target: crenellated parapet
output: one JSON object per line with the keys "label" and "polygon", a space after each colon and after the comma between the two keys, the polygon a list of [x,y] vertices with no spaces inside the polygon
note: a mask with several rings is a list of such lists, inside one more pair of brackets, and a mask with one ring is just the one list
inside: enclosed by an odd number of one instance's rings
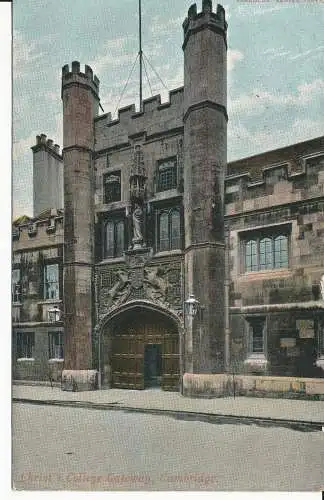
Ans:
{"label": "crenellated parapet", "polygon": [[52,209],[48,209],[38,216],[33,218],[25,216],[17,219],[12,226],[13,251],[21,250],[25,248],[31,248],[45,246],[50,246],[54,244],[59,244],[63,243],[63,210]]}
{"label": "crenellated parapet", "polygon": [[183,126],[183,100],[184,88],[180,87],[169,92],[169,96],[168,101],[162,103],[160,95],[154,96],[143,101],[143,107],[142,111],[137,111],[134,103],[118,110],[117,119],[112,119],[111,113],[104,114],[95,118],[96,152],[122,145],[129,145],[135,137],[144,136],[148,138],[153,136],[162,135],[173,130],[180,130]]}
{"label": "crenellated parapet", "polygon": [[81,72],[80,62],[76,61],[72,61],[71,70],[68,64],[64,65],[62,68],[62,90],[72,84],[77,83],[82,86],[90,87],[95,96],[98,97],[99,91],[99,80],[97,76],[93,74],[93,71],[91,67],[86,64],[84,68],[84,72]]}
{"label": "crenellated parapet", "polygon": [[104,122],[109,127],[132,120],[143,118],[143,123],[145,122],[147,114],[156,111],[162,111],[169,108],[172,106],[181,106],[183,101],[183,87],[179,87],[179,88],[169,91],[168,101],[162,103],[161,96],[160,94],[151,97],[143,100],[143,111],[136,111],[136,107],[135,104],[128,105],[117,110],[117,119],[112,119],[112,116],[110,112],[95,118],[96,121]]}
{"label": "crenellated parapet", "polygon": [[271,201],[275,202],[275,195],[281,203],[297,201],[310,195],[324,195],[324,152],[319,152],[309,156],[298,158],[298,161],[288,161],[262,167],[258,172],[249,171],[227,176],[225,180],[225,200],[227,204],[251,199],[271,197]]}
{"label": "crenellated parapet", "polygon": [[36,136],[36,143],[35,145],[31,147],[32,151],[35,153],[38,151],[43,149],[57,157],[58,159],[62,160],[62,155],[60,150],[60,146],[52,141],[54,140],[47,138],[46,134],[41,134]]}
{"label": "crenellated parapet", "polygon": [[195,33],[203,29],[207,28],[223,36],[225,43],[226,42],[227,23],[225,19],[225,11],[223,7],[218,4],[215,12],[213,12],[212,4],[212,0],[202,0],[202,11],[198,13],[196,4],[192,4],[189,8],[188,15],[183,23],[184,37],[183,49],[184,49],[191,34]]}

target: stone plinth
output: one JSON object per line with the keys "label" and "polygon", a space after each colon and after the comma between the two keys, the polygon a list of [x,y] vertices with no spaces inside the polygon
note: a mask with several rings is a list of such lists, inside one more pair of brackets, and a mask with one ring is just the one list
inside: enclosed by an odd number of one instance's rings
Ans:
{"label": "stone plinth", "polygon": [[62,390],[67,391],[75,392],[96,390],[98,387],[98,372],[95,370],[63,370],[62,375]]}

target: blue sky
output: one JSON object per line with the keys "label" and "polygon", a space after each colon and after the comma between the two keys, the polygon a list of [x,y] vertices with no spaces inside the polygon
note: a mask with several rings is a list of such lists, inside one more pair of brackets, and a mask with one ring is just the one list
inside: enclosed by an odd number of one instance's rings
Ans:
{"label": "blue sky", "polygon": [[[78,59],[82,64],[89,64],[100,79],[101,104],[106,112],[114,112],[138,51],[138,0],[14,0],[13,8],[13,215],[32,214],[32,154],[30,147],[34,145],[36,135],[42,132],[62,146],[62,110],[60,94],[61,67]],[[324,134],[324,33],[324,4],[318,1],[297,2],[285,1],[272,2],[227,0],[222,4],[226,10],[229,27],[228,32],[228,157],[229,161],[319,136]],[[192,0],[142,0],[143,47],[144,53],[169,90],[181,86],[183,82],[182,24]],[[138,106],[138,68],[137,65],[119,107],[134,103]],[[167,100],[167,92],[148,64],[147,69],[153,94],[161,93],[163,100]],[[144,98],[152,95],[144,75]],[[201,0],[196,4],[201,11]]]}

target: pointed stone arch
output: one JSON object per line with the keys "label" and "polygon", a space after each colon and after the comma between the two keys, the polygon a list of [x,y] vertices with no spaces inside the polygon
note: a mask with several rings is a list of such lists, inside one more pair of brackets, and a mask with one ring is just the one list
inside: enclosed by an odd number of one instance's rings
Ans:
{"label": "pointed stone arch", "polygon": [[161,352],[161,387],[166,390],[180,390],[182,386],[183,364],[183,336],[184,328],[181,316],[174,311],[166,308],[162,305],[145,300],[134,300],[110,311],[102,317],[96,326],[96,332],[98,341],[100,374],[103,387],[114,387],[134,389],[144,389],[147,385],[145,378],[145,351],[148,345],[159,345]]}

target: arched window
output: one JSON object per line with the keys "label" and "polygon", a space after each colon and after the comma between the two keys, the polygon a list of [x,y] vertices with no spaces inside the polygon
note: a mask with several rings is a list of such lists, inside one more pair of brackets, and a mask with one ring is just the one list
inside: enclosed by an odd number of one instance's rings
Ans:
{"label": "arched window", "polygon": [[116,221],[109,221],[105,224],[104,235],[104,258],[109,258],[120,257],[123,255],[125,244],[125,228],[123,220],[118,220]]}
{"label": "arched window", "polygon": [[158,251],[165,251],[177,249],[181,249],[181,231],[180,212],[180,208],[173,208],[169,209],[164,209],[158,212],[158,230],[157,247]]}

